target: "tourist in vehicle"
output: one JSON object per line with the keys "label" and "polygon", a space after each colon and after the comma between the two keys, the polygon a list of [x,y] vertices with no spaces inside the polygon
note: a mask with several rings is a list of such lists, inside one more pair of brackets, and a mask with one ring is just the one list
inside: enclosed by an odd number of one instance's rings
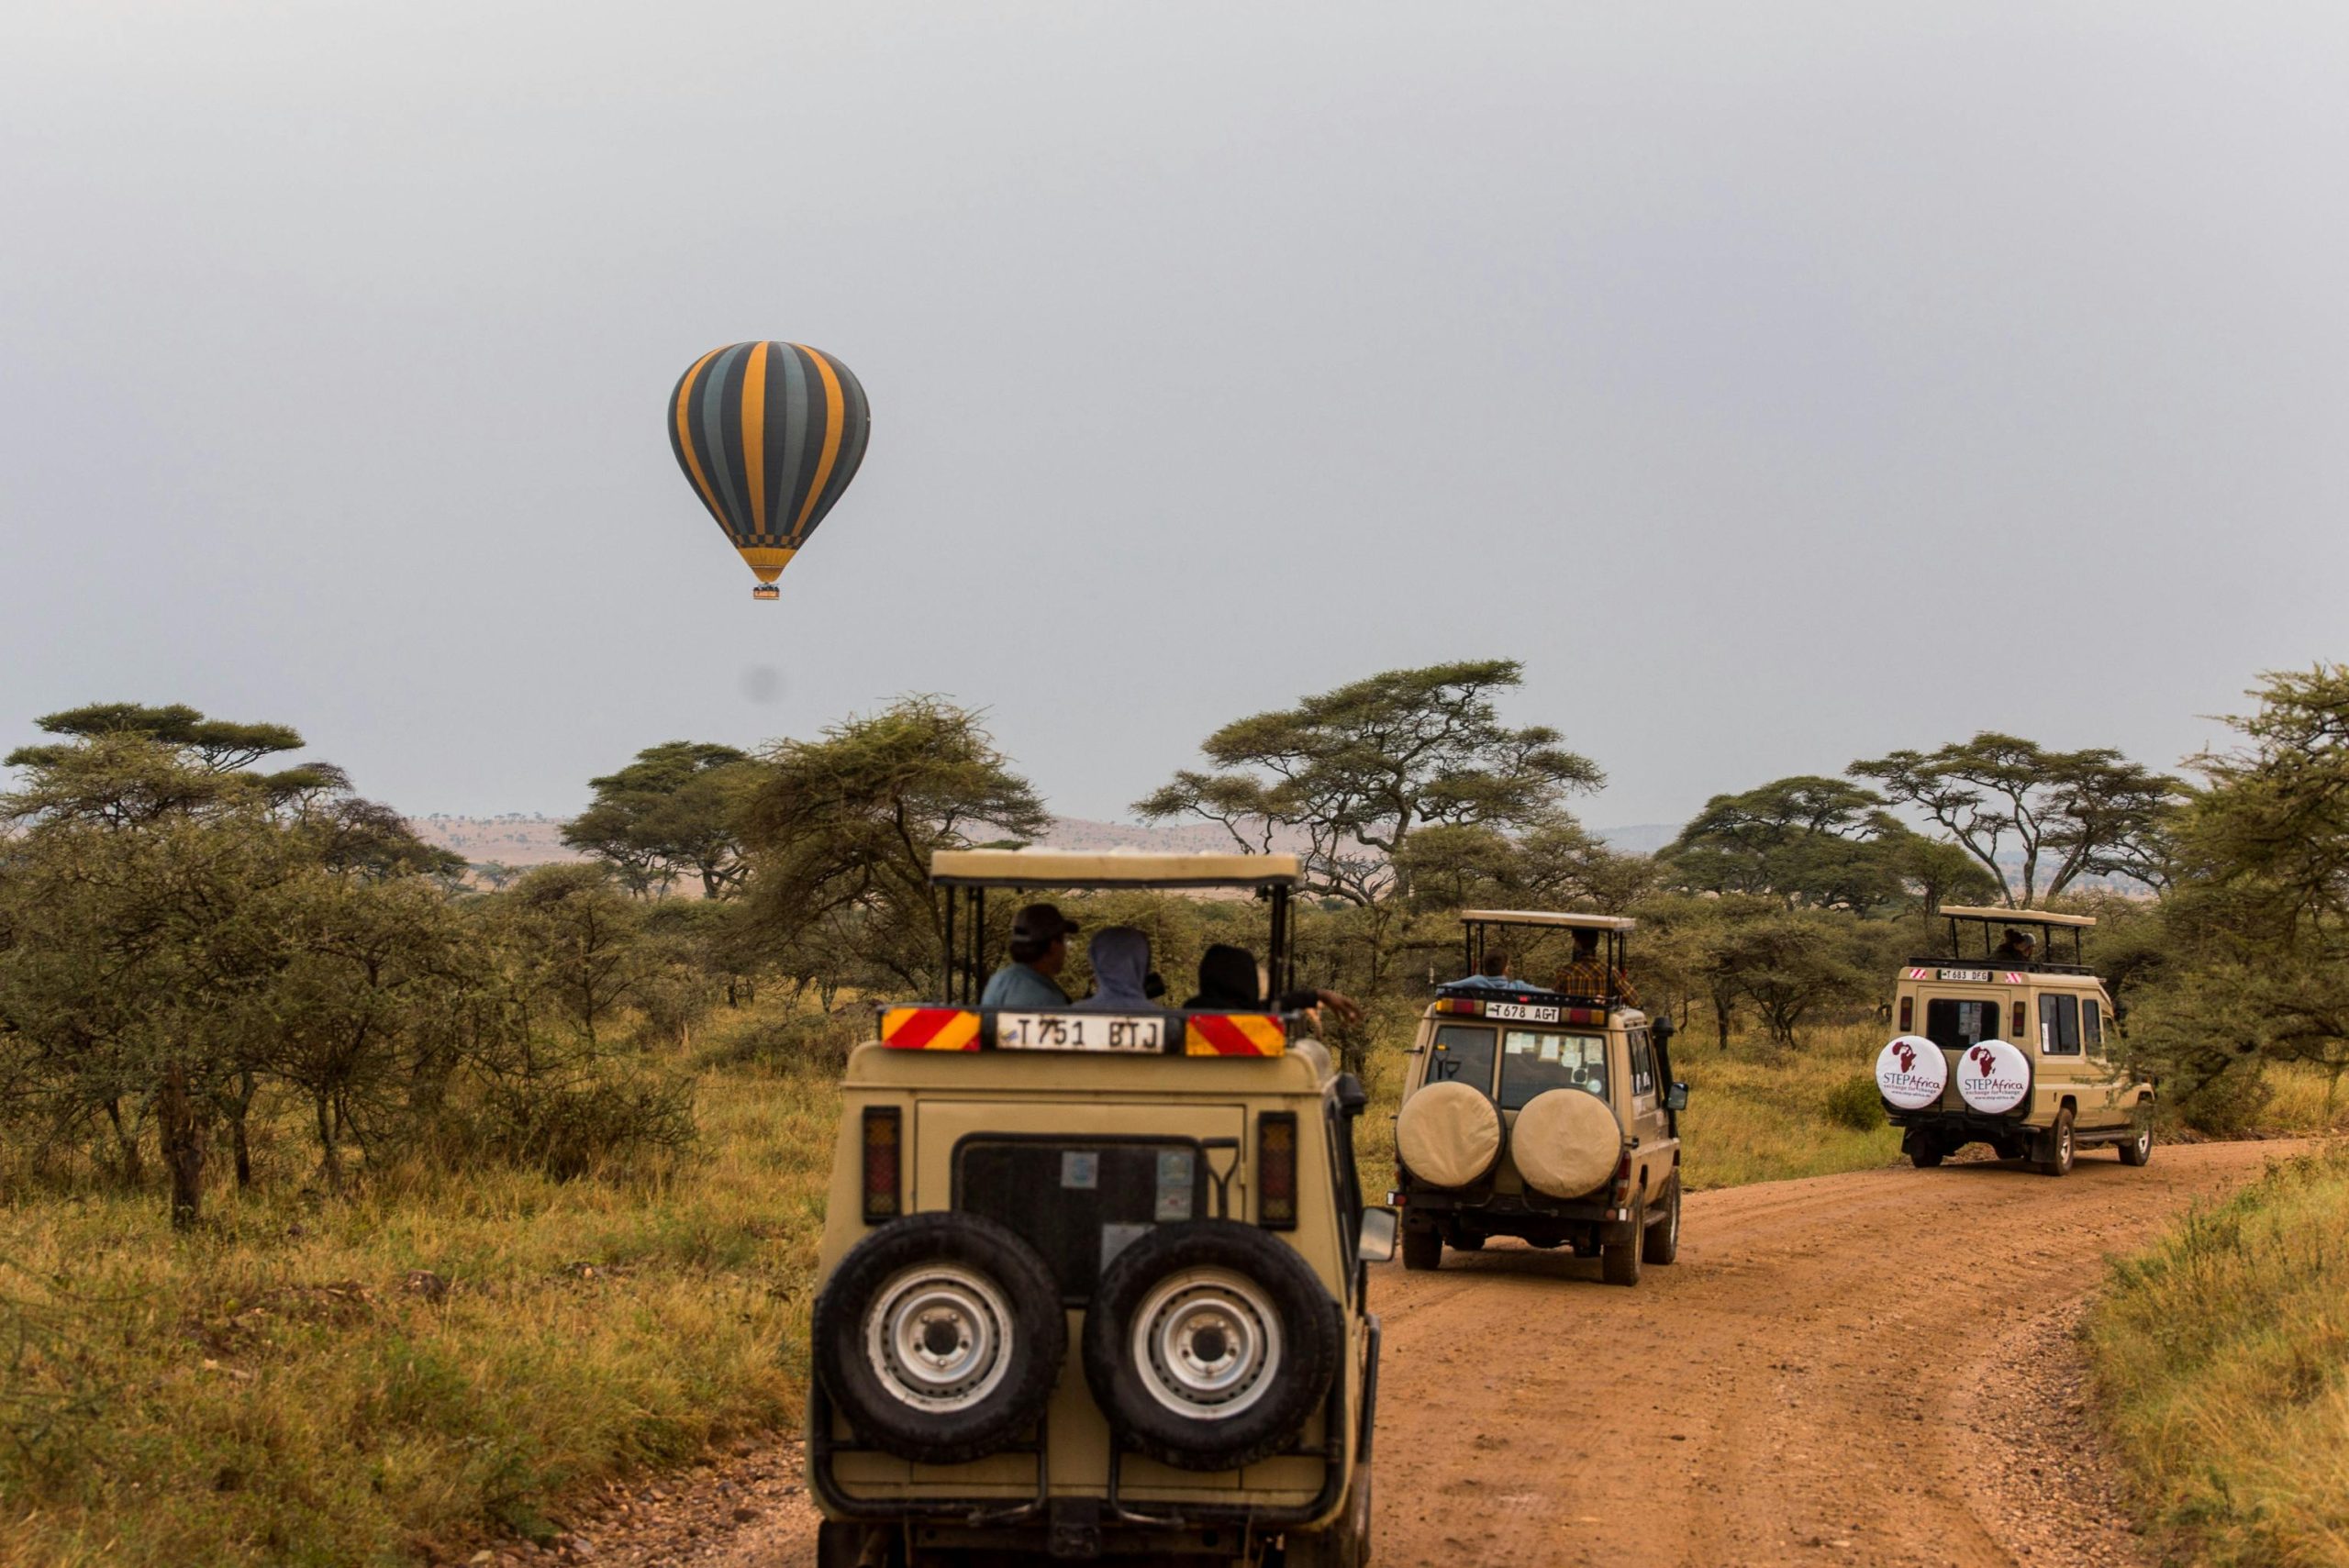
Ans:
{"label": "tourist in vehicle", "polygon": [[1511,975],[1511,957],[1506,951],[1495,948],[1483,954],[1475,973],[1453,983],[1456,986],[1494,989],[1515,988],[1520,984]]}
{"label": "tourist in vehicle", "polygon": [[1568,995],[1600,996],[1608,995],[1611,979],[1613,995],[1626,1005],[1638,1006],[1638,995],[1627,974],[1619,966],[1610,970],[1598,953],[1599,931],[1587,928],[1575,928],[1573,932],[1574,951],[1570,961],[1560,972],[1552,988]]}
{"label": "tourist in vehicle", "polygon": [[2004,931],[2000,946],[1992,953],[1992,962],[2026,964],[2032,962],[2035,951],[2035,938],[2013,928],[2008,928]]}
{"label": "tourist in vehicle", "polygon": [[1065,918],[1053,904],[1042,903],[1026,906],[1014,916],[1008,962],[989,977],[981,997],[983,1006],[1014,1008],[1066,1006],[1069,999],[1055,979],[1066,962],[1068,936],[1078,929],[1077,923]]}
{"label": "tourist in vehicle", "polygon": [[1148,936],[1141,929],[1129,926],[1107,926],[1089,940],[1088,955],[1095,979],[1095,992],[1074,1006],[1082,1010],[1121,1012],[1157,1011],[1157,1006],[1149,995],[1150,962]]}
{"label": "tourist in vehicle", "polygon": [[1252,954],[1241,947],[1219,943],[1208,947],[1198,966],[1198,992],[1184,1003],[1185,1008],[1234,1011],[1313,1011],[1325,1005],[1349,1022],[1361,1018],[1361,1007],[1345,995],[1329,989],[1300,987],[1267,1000],[1263,974]]}

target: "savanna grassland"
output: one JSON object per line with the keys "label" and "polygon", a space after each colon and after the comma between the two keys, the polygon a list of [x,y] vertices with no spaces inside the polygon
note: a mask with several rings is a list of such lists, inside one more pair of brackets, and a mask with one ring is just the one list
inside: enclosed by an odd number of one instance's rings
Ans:
{"label": "savanna grassland", "polygon": [[[297,1179],[311,1161],[296,1106],[257,1118],[256,1165],[297,1178],[213,1192],[204,1224],[181,1235],[157,1224],[152,1193],[53,1189],[17,1171],[0,1218],[0,1318],[11,1356],[0,1414],[0,1488],[12,1524],[0,1538],[0,1564],[394,1563],[458,1558],[496,1535],[551,1536],[573,1504],[607,1478],[660,1471],[796,1423],[807,1376],[804,1340],[832,1138],[839,1052],[870,1029],[870,1010],[846,1003],[836,1020],[777,995],[714,1018],[669,1063],[689,1080],[699,1136],[693,1146],[562,1180],[522,1170],[437,1172],[421,1161],[370,1171],[338,1197]],[[1726,1051],[1687,1041],[1674,1061],[1693,1091],[1683,1126],[1690,1185],[1702,1188],[1862,1169],[1896,1158],[1897,1135],[1838,1119],[1834,1091],[1871,1059],[1881,1030],[1866,1021],[1821,1029],[1797,1051],[1741,1033]],[[1397,1002],[1373,1015],[1363,1058],[1374,1105],[1361,1123],[1365,1184],[1375,1194],[1391,1180],[1391,1121],[1416,1009]],[[2316,1093],[2275,1102],[2316,1108]]]}
{"label": "savanna grassland", "polygon": [[2151,1522],[2166,1533],[2172,1560],[2232,1567],[2335,1568],[2349,1562],[2349,1145],[2272,1164],[2264,1179],[2220,1204],[2191,1212],[2152,1249],[2117,1263],[2088,1325],[2089,1345],[2110,1429]]}

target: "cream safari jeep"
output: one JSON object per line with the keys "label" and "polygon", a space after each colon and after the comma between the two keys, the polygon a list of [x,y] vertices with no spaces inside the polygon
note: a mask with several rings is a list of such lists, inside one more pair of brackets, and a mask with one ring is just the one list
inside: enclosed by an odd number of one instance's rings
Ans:
{"label": "cream safari jeep", "polygon": [[1062,1560],[1358,1566],[1367,1560],[1379,1326],[1365,1306],[1366,1264],[1393,1254],[1396,1216],[1361,1204],[1352,1139],[1365,1096],[1293,1017],[1268,1011],[1016,1011],[979,1006],[990,889],[1253,888],[1267,898],[1270,973],[1285,979],[1294,857],[970,851],[933,858],[951,955],[946,999],[888,1008],[847,1067],[812,1329],[807,1461],[825,1567]]}
{"label": "cream safari jeep", "polygon": [[[1547,912],[1468,911],[1463,915],[1467,974],[1476,976],[1492,934],[1501,933],[1514,954],[1555,951],[1540,967],[1563,971],[1551,984],[1467,978],[1438,986],[1409,1055],[1396,1134],[1404,1263],[1409,1269],[1437,1269],[1445,1247],[1472,1251],[1497,1235],[1600,1256],[1605,1280],[1636,1285],[1644,1263],[1672,1263],[1676,1255],[1681,1209],[1677,1114],[1687,1104],[1687,1086],[1669,1079],[1667,1019],[1652,1022],[1624,998],[1623,953],[1633,921],[1627,917]],[[1578,929],[1595,933],[1604,947],[1604,961],[1564,971],[1557,940]]]}
{"label": "cream safari jeep", "polygon": [[[2002,1159],[2028,1162],[2043,1174],[2065,1175],[2082,1147],[2113,1146],[2125,1165],[2143,1166],[2152,1154],[2154,1088],[2118,1067],[2109,1051],[2116,1034],[2111,999],[2100,980],[2080,962],[2082,932],[2095,924],[2093,917],[2028,910],[1945,906],[1951,956],[1920,958],[1903,968],[1895,991],[1896,1037],[1882,1049],[1876,1067],[1877,1085],[1891,1122],[1903,1129],[1903,1151],[1919,1168],[1933,1167],[1967,1142],[1985,1142]],[[2033,936],[2034,955],[2024,959],[1992,944],[2008,929]],[[2056,941],[2068,934],[2072,962],[2054,962]]]}

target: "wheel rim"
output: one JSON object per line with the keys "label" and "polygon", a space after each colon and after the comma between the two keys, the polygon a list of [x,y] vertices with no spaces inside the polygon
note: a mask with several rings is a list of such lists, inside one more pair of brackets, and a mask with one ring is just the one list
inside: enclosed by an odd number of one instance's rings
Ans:
{"label": "wheel rim", "polygon": [[2071,1126],[2067,1122],[2058,1129],[2058,1162],[2068,1165],[2071,1162],[2073,1151],[2073,1133]]}
{"label": "wheel rim", "polygon": [[1669,1228],[1669,1241],[1675,1250],[1681,1219],[1681,1194],[1675,1185],[1674,1192],[1668,1222]]}
{"label": "wheel rim", "polygon": [[1207,1420],[1230,1419],[1252,1407],[1270,1390],[1282,1367],[1283,1347],[1278,1313],[1257,1283],[1226,1269],[1194,1269],[1170,1275],[1149,1293],[1133,1316],[1131,1353],[1144,1387],[1158,1404],[1182,1416]]}
{"label": "wheel rim", "polygon": [[1008,1373],[1013,1323],[1008,1303],[992,1280],[974,1270],[950,1263],[931,1263],[903,1270],[879,1290],[866,1317],[866,1351],[871,1367],[883,1388],[901,1404],[923,1411],[950,1412],[970,1408],[991,1395]]}
{"label": "wheel rim", "polygon": [[2135,1139],[2136,1150],[2142,1160],[2149,1153],[2151,1141],[2150,1128],[2141,1129]]}

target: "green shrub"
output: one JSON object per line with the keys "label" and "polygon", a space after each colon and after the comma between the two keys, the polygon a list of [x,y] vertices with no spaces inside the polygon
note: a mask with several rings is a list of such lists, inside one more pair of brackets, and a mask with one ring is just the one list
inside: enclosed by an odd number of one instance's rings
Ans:
{"label": "green shrub", "polygon": [[1858,1073],[1842,1079],[1829,1089],[1825,1101],[1825,1113],[1829,1119],[1854,1131],[1869,1132],[1885,1126],[1887,1119],[1878,1089],[1872,1073]]}

